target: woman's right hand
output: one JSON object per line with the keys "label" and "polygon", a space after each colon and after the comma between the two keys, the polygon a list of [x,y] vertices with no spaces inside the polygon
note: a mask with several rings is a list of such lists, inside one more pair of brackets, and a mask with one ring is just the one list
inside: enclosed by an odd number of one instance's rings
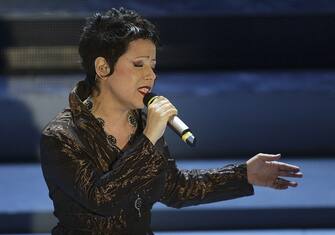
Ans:
{"label": "woman's right hand", "polygon": [[177,110],[171,103],[168,99],[162,96],[158,96],[148,107],[147,119],[146,123],[146,127],[143,132],[150,141],[154,144],[155,144],[160,137],[164,134],[167,124],[167,123],[173,116],[177,115],[178,111]]}

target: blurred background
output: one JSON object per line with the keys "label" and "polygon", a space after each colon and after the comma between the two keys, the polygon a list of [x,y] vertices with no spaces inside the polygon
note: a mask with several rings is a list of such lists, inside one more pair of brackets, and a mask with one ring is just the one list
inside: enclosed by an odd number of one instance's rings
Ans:
{"label": "blurred background", "polygon": [[40,169],[38,144],[41,130],[54,116],[68,105],[68,94],[77,81],[84,79],[77,50],[80,32],[86,17],[98,12],[121,6],[135,10],[156,24],[160,32],[162,43],[157,55],[158,62],[156,92],[169,98],[179,110],[180,116],[192,129],[198,140],[198,145],[192,149],[185,145],[169,129],[166,133],[170,149],[180,168],[209,168],[243,162],[260,152],[282,154],[282,161],[300,166],[304,175],[304,179],[298,179],[299,187],[282,191],[255,187],[255,196],[176,210],[157,204],[153,210],[152,226],[158,235],[177,234],[236,234],[250,235],[255,234],[335,234],[335,35],[335,0],[222,0],[218,1],[178,0],[162,1],[148,0],[112,0],[108,1],[90,0],[55,1],[47,0],[0,0],[0,190],[0,234],[40,233],[48,234],[57,221],[53,215],[53,207]]}

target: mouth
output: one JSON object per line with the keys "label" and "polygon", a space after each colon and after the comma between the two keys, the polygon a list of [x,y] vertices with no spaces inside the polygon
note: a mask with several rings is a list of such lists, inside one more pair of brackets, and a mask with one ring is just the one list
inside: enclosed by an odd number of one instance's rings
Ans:
{"label": "mouth", "polygon": [[137,89],[139,92],[140,93],[144,96],[151,91],[151,87],[149,86],[143,86],[141,87],[140,87]]}

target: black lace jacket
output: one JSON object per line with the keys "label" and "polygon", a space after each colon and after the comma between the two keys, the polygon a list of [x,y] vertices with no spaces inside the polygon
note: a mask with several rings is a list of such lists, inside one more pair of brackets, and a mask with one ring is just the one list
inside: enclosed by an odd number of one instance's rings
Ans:
{"label": "black lace jacket", "polygon": [[114,144],[106,134],[101,123],[90,112],[85,101],[87,97],[83,88],[84,82],[80,81],[69,95],[69,107],[55,117],[44,129],[42,133],[40,146],[42,170],[49,190],[49,195],[54,205],[54,213],[59,221],[58,225],[52,230],[52,234],[152,234],[150,227],[151,215],[151,209],[154,203],[159,201],[171,207],[179,208],[187,206],[224,200],[250,195],[254,193],[252,185],[248,183],[247,178],[246,165],[229,165],[218,169],[200,170],[178,170],[174,159],[170,156],[167,145],[162,137],[154,146],[142,133],[145,122],[141,114],[141,110],[137,110],[138,125],[136,133],[126,147],[122,151]]}

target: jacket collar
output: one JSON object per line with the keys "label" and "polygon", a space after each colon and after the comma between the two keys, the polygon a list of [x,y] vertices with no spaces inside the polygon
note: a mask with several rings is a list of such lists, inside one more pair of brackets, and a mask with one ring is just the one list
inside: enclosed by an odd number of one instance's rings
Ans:
{"label": "jacket collar", "polygon": [[[83,138],[92,142],[98,139],[104,142],[101,142],[100,146],[105,146],[103,151],[98,151],[100,152],[109,154],[95,154],[91,156],[96,156],[92,159],[105,171],[108,171],[110,162],[113,162],[116,158],[115,152],[115,147],[111,145],[108,145],[108,141],[107,137],[104,133],[103,128],[98,121],[90,111],[88,107],[89,103],[86,99],[89,97],[89,93],[86,88],[84,80],[77,83],[69,95],[69,104],[72,116],[73,121],[77,128],[85,134],[80,136],[84,137]],[[94,147],[87,147],[93,151]],[[97,138],[97,136],[101,136],[101,134],[103,138]],[[86,138],[94,138],[92,140]]]}
{"label": "jacket collar", "polygon": [[[92,104],[89,100],[89,93],[87,89],[86,90],[86,85],[85,80],[83,80],[78,82],[72,90],[69,95],[69,105],[71,110],[72,116],[76,125],[79,126],[84,122],[88,121],[92,123],[95,123],[95,122],[91,120],[97,120],[91,112],[90,112],[89,108]],[[136,113],[137,119],[143,119],[139,116],[142,116],[142,110],[138,109]],[[141,124],[142,127],[144,123],[142,123],[145,120],[142,120]]]}
{"label": "jacket collar", "polygon": [[[89,129],[91,130],[90,133],[94,133],[98,135],[103,137],[102,140],[106,142],[102,145],[107,147],[110,150],[105,150],[104,152],[112,151],[108,156],[101,155],[99,158],[102,166],[105,170],[108,168],[106,164],[110,161],[112,156],[115,156],[111,153],[116,150],[117,153],[119,151],[115,144],[109,142],[109,138],[104,132],[102,124],[95,117],[90,110],[91,103],[89,97],[89,93],[86,88],[86,84],[84,80],[77,83],[69,95],[69,104],[74,124],[81,130],[85,132]],[[138,122],[138,128],[137,133],[141,133],[143,131],[143,127],[145,122],[143,118],[141,109],[138,109],[136,113],[137,118]]]}
{"label": "jacket collar", "polygon": [[76,117],[81,116],[79,115],[83,113],[81,112],[90,112],[84,103],[84,102],[88,97],[89,95],[87,90],[85,87],[85,81],[83,80],[78,82],[70,93],[69,96],[69,105],[73,115]]}

